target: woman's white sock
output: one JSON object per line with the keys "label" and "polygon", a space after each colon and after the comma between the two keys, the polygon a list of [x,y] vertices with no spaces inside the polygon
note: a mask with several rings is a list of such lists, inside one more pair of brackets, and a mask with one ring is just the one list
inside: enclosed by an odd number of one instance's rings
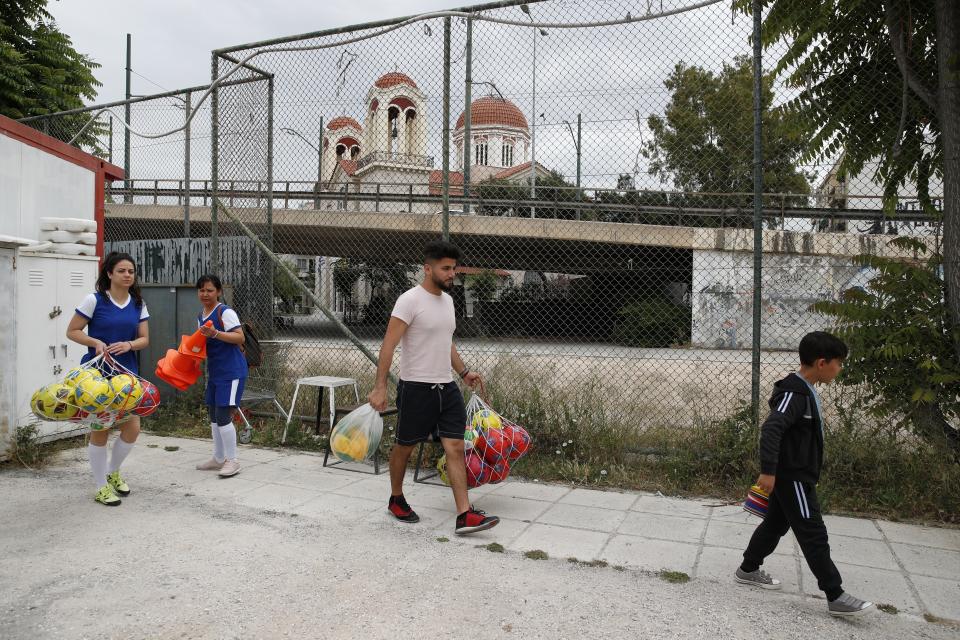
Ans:
{"label": "woman's white sock", "polygon": [[224,462],[225,458],[224,451],[224,442],[220,432],[220,427],[215,423],[211,421],[211,432],[214,445],[213,457],[218,462]]}
{"label": "woman's white sock", "polygon": [[237,437],[235,428],[232,422],[224,425],[220,425],[218,429],[223,445],[223,452],[226,460],[237,460]]}
{"label": "woman's white sock", "polygon": [[136,443],[127,443],[117,436],[112,447],[109,469],[111,473],[119,470],[123,462]]}
{"label": "woman's white sock", "polygon": [[88,454],[95,488],[99,490],[102,487],[107,484],[106,476],[107,476],[108,461],[107,446],[98,446],[91,443],[88,446]]}

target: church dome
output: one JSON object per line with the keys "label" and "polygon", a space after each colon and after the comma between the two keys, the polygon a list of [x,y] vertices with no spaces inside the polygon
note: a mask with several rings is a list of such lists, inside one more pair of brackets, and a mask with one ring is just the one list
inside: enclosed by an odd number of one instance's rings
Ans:
{"label": "church dome", "polygon": [[383,75],[374,82],[374,86],[381,89],[386,89],[398,85],[407,85],[415,89],[418,89],[416,82],[411,78],[405,74],[400,72],[390,72]]}
{"label": "church dome", "polygon": [[[526,130],[528,129],[527,120],[521,111],[513,102],[494,96],[486,96],[473,101],[471,107],[471,127],[482,126],[502,126]],[[463,129],[465,116],[461,113],[456,123],[456,130]]]}

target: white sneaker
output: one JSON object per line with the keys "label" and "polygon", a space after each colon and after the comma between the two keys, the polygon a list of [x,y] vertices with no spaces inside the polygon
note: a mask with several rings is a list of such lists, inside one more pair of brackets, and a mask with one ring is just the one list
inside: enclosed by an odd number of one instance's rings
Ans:
{"label": "white sneaker", "polygon": [[225,461],[221,462],[216,460],[215,458],[211,458],[211,459],[205,462],[197,464],[195,468],[198,470],[220,470],[224,465]]}
{"label": "white sneaker", "polygon": [[220,469],[219,476],[224,478],[236,475],[241,469],[237,459],[232,460],[226,460]]}

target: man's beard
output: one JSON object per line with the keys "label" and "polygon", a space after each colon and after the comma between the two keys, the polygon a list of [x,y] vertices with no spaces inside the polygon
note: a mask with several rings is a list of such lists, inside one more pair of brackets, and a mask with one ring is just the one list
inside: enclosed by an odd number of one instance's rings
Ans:
{"label": "man's beard", "polygon": [[433,277],[433,281],[436,286],[443,291],[449,293],[453,289],[454,285],[453,279],[448,282],[434,278]]}

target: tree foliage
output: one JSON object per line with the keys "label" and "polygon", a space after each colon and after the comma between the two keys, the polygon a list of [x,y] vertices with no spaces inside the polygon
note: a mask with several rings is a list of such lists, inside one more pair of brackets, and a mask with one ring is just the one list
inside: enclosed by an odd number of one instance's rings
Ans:
{"label": "tree foliage", "polygon": [[838,333],[849,343],[851,355],[841,379],[846,384],[863,385],[873,411],[884,418],[891,418],[896,426],[909,428],[927,439],[951,445],[956,455],[960,455],[960,434],[950,425],[960,417],[960,365],[953,351],[953,337],[944,302],[944,282],[942,276],[942,258],[939,253],[929,253],[924,242],[918,238],[899,237],[890,242],[896,248],[913,252],[918,258],[909,262],[899,258],[860,256],[859,263],[876,271],[866,288],[846,290],[840,300],[818,303],[813,308],[836,319]]}
{"label": "tree foliage", "polygon": [[[47,0],[0,0],[0,114],[16,119],[83,107],[85,100],[92,100],[96,95],[96,88],[100,86],[93,73],[100,65],[74,49],[70,37],[60,31],[47,9]],[[68,141],[86,122],[89,116],[72,116],[67,118],[60,118],[48,128],[49,134]],[[96,130],[89,132],[84,140],[89,145],[94,144]]]}
{"label": "tree foliage", "polygon": [[[510,202],[506,204],[493,204],[481,203],[476,210],[479,215],[498,216],[529,216],[529,207],[515,205],[514,202],[531,200],[530,185],[526,183],[518,183],[505,180],[490,180],[480,183],[476,188],[476,196],[484,200],[504,200]],[[576,186],[566,181],[558,171],[550,171],[549,176],[537,176],[535,200],[552,204],[537,208],[537,218],[576,219],[577,208],[566,203],[577,203],[577,191]],[[560,206],[555,206],[551,203],[560,203]]]}
{"label": "tree foliage", "polygon": [[[803,157],[805,161],[831,160],[842,154],[840,173],[858,175],[868,163],[874,166],[874,177],[883,184],[890,205],[900,185],[916,183],[922,204],[930,211],[928,188],[931,176],[940,174],[942,150],[935,106],[935,91],[924,88],[918,93],[911,89],[906,75],[913,76],[913,87],[937,87],[936,29],[933,2],[914,2],[887,0],[802,2],[795,0],[763,0],[767,10],[762,32],[764,46],[787,45],[772,71],[797,93],[776,111],[794,120],[805,147]],[[904,55],[909,74],[901,73],[897,60],[898,55]],[[750,2],[739,2],[744,11],[750,10]]]}
{"label": "tree foliage", "polygon": [[[720,74],[695,66],[678,64],[664,83],[672,95],[663,115],[651,114],[647,123],[654,136],[643,148],[643,155],[650,160],[649,173],[681,191],[718,196],[680,194],[673,203],[677,206],[736,207],[749,211],[752,207],[753,177],[753,72],[751,58],[737,57],[732,64],[725,64]],[[800,194],[777,199],[777,205],[805,205],[810,191],[809,178],[796,167],[805,145],[801,129],[795,116],[788,112],[767,108],[762,115],[763,135],[764,193]],[[768,76],[762,80],[763,105],[773,103],[772,77]]]}

